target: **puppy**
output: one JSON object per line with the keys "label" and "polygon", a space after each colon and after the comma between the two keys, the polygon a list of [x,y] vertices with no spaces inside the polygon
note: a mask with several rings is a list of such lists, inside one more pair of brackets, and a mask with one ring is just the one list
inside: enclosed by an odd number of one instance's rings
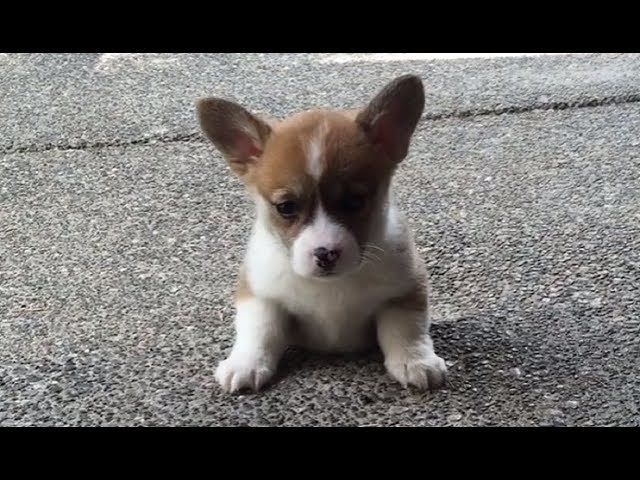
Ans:
{"label": "puppy", "polygon": [[424,108],[424,86],[418,76],[406,75],[389,82],[362,111],[311,110],[299,113],[279,122],[267,123],[237,104],[220,98],[205,98],[197,101],[197,115],[202,130],[240,179],[255,202],[256,216],[236,290],[235,342],[229,356],[217,366],[215,377],[227,393],[245,389],[260,390],[273,376],[287,346],[334,352],[349,352],[373,346],[377,340],[389,375],[404,387],[437,388],[445,380],[446,364],[434,351],[429,332],[427,274],[405,220],[394,201],[391,184],[396,167],[407,156],[411,138]]}

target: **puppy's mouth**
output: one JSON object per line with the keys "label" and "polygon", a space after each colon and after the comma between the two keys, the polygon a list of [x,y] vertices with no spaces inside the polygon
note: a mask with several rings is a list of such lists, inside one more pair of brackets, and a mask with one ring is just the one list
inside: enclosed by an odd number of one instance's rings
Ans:
{"label": "puppy's mouth", "polygon": [[348,275],[353,271],[357,270],[360,266],[356,266],[355,268],[349,269],[334,268],[326,269],[317,269],[310,277],[321,281],[326,282],[333,281]]}
{"label": "puppy's mouth", "polygon": [[366,256],[359,254],[356,261],[353,265],[348,266],[325,268],[318,268],[313,274],[313,278],[323,281],[330,281],[345,277],[358,271],[367,263]]}
{"label": "puppy's mouth", "polygon": [[327,280],[332,279],[339,276],[341,272],[334,267],[329,268],[318,268],[313,272],[311,276],[315,278],[323,280]]}
{"label": "puppy's mouth", "polygon": [[322,278],[328,279],[329,278],[341,276],[339,275],[342,273],[334,270],[320,270],[316,275],[317,277]]}

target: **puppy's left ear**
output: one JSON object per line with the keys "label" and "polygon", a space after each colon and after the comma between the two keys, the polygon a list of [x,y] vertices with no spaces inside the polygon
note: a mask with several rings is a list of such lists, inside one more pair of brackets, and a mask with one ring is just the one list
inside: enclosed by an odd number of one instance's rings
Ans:
{"label": "puppy's left ear", "polygon": [[404,75],[387,84],[360,114],[356,117],[356,121],[365,132],[372,143],[380,146],[393,161],[400,162],[407,156],[411,138],[424,109],[425,99],[422,80],[417,75]]}
{"label": "puppy's left ear", "polygon": [[257,117],[241,106],[234,102],[220,98],[210,97],[201,99],[196,102],[197,117],[201,128],[205,135],[217,148],[223,155],[231,168],[238,176],[243,177],[254,164],[258,162],[263,153],[267,141],[272,131],[271,127],[265,122]]}

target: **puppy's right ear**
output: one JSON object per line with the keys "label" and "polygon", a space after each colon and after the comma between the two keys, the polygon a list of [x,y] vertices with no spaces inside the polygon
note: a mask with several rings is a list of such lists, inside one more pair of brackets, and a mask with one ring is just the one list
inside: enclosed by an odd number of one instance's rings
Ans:
{"label": "puppy's right ear", "polygon": [[198,100],[196,104],[197,115],[201,129],[206,136],[223,155],[234,172],[241,177],[245,175],[252,164],[258,161],[264,150],[264,146],[271,133],[271,127],[234,102],[218,98],[211,97]]}

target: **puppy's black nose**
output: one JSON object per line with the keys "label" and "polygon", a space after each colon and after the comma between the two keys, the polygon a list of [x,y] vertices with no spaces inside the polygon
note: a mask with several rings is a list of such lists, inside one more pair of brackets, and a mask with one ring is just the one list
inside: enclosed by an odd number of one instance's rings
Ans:
{"label": "puppy's black nose", "polygon": [[314,250],[313,253],[316,258],[316,264],[323,269],[328,270],[334,267],[336,263],[340,256],[340,250],[329,250],[323,247],[319,247]]}

